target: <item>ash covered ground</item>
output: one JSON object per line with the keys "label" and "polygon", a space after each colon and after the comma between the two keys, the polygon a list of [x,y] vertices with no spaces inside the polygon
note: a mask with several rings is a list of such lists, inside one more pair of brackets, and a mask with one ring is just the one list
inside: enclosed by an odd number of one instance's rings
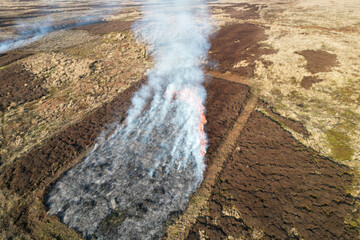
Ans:
{"label": "ash covered ground", "polygon": [[[114,134],[114,126],[124,124],[135,93],[147,82],[146,71],[155,67],[147,45],[137,41],[131,27],[141,16],[140,4],[118,4],[111,11],[97,2],[71,2],[54,1],[56,6],[50,11],[47,4],[35,1],[1,2],[1,41],[16,39],[19,34],[19,21],[30,22],[45,19],[46,26],[60,26],[54,31],[45,31],[42,37],[26,43],[22,47],[0,54],[0,188],[0,239],[80,239],[84,237],[112,239],[133,237],[140,240],[148,237],[172,239],[359,239],[359,184],[358,175],[360,115],[359,109],[360,91],[358,84],[360,63],[359,34],[359,3],[354,0],[335,2],[325,0],[307,1],[275,1],[241,2],[219,1],[209,3],[213,28],[210,38],[209,64],[204,67],[206,78],[204,84],[207,94],[204,104],[207,122],[204,129],[207,135],[206,169],[200,186],[195,189],[188,182],[195,184],[194,165],[167,175],[166,167],[160,168],[153,177],[149,174],[151,161],[141,160],[139,165],[124,161],[116,167],[105,160],[111,154],[106,147],[97,151],[102,134]],[[132,158],[139,146],[135,142],[121,143]],[[149,154],[159,146],[155,138],[149,146]],[[92,15],[96,23],[91,24],[82,15]],[[91,155],[98,155],[102,162],[89,161]],[[108,170],[116,180],[105,177]],[[76,199],[85,188],[82,200]],[[86,26],[76,26],[76,22],[83,22]],[[98,17],[101,12],[106,15],[105,19]],[[116,184],[117,192],[109,191]],[[54,196],[57,190],[63,199]],[[168,157],[162,163],[167,167]],[[52,211],[51,204],[58,207]]]}

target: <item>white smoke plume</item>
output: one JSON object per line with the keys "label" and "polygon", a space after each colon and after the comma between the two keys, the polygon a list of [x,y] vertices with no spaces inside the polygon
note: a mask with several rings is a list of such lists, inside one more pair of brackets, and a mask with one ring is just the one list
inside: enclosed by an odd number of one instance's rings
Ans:
{"label": "white smoke plume", "polygon": [[[178,169],[186,165],[186,161],[193,157],[198,169],[199,181],[204,169],[202,149],[203,139],[198,124],[202,122],[203,106],[206,95],[205,89],[202,85],[204,78],[201,63],[206,58],[209,47],[208,38],[210,31],[210,27],[208,23],[207,10],[201,5],[196,5],[202,1],[161,1],[154,1],[150,4],[145,6],[142,20],[136,23],[133,29],[138,38],[149,44],[151,53],[154,58],[155,64],[154,69],[148,72],[148,84],[142,87],[135,95],[132,101],[133,105],[128,114],[127,125],[124,132],[126,137],[135,128],[139,128],[138,133],[142,133],[141,137],[147,139],[154,128],[172,132],[173,145],[166,146],[171,149],[172,158],[171,167],[176,163]],[[161,157],[155,160],[155,167],[163,163]],[[143,113],[150,99],[151,105]]]}
{"label": "white smoke plume", "polygon": [[138,39],[148,44],[150,53],[154,60],[154,68],[147,73],[148,81],[134,96],[126,119],[123,125],[116,125],[114,132],[108,137],[102,137],[91,153],[86,157],[82,163],[69,170],[54,186],[48,197],[49,214],[57,214],[67,225],[81,231],[84,236],[102,239],[156,239],[161,237],[167,220],[185,209],[190,194],[195,191],[202,179],[205,167],[204,158],[206,147],[206,137],[203,131],[206,92],[203,86],[204,77],[202,66],[210,46],[208,40],[211,29],[208,11],[205,1],[179,1],[159,0],[146,2],[143,6],[143,18],[134,25],[133,30]]}
{"label": "white smoke plume", "polygon": [[[23,47],[40,39],[49,33],[59,30],[86,25],[102,21],[103,19],[117,11],[118,11],[122,8],[121,4],[113,0],[90,0],[87,2],[77,2],[77,0],[66,1],[62,0],[53,0],[47,1],[43,0],[42,2],[44,7],[39,16],[29,20],[28,19],[18,20],[16,25],[14,27],[18,35],[12,38],[0,41],[0,53],[4,53],[18,48]],[[83,7],[78,6],[80,8],[89,8],[86,10],[80,10],[72,12],[65,12],[61,9],[71,7],[72,5],[76,6],[83,3]],[[69,22],[64,24],[60,22],[65,22]]]}

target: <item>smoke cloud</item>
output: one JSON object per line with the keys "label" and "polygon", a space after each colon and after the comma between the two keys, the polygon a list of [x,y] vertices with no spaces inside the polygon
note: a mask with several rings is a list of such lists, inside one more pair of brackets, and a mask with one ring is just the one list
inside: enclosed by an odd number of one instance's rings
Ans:
{"label": "smoke cloud", "polygon": [[147,73],[148,81],[134,96],[125,122],[121,125],[115,123],[113,133],[108,137],[104,132],[95,147],[82,162],[67,172],[54,186],[48,197],[49,214],[57,214],[67,225],[80,231],[85,236],[92,236],[101,239],[147,239],[160,238],[168,220],[185,209],[190,194],[194,192],[202,179],[205,167],[204,156],[206,149],[206,137],[203,131],[206,92],[203,86],[204,77],[202,66],[210,46],[208,40],[211,29],[208,13],[205,1],[171,1],[159,0],[143,5],[143,18],[132,27],[138,40],[148,44],[150,53],[154,60],[154,67]]}

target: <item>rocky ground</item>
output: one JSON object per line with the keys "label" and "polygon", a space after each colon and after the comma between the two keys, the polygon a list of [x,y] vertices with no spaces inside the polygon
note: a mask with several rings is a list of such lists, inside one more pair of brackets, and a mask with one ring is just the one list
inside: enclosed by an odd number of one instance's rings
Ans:
{"label": "rocky ground", "polygon": [[[360,75],[360,49],[358,43],[360,39],[360,4],[355,0],[333,2],[328,0],[284,1],[218,1],[210,4],[215,29],[211,39],[210,61],[206,69],[208,79],[205,85],[208,93],[206,108],[207,123],[205,127],[209,140],[205,178],[197,192],[191,197],[188,208],[168,221],[164,237],[170,239],[359,239],[359,172],[360,90],[358,82]],[[46,196],[53,183],[67,170],[80,161],[92,147],[100,133],[115,121],[120,122],[124,120],[133,93],[146,81],[143,74],[152,64],[143,45],[135,41],[130,29],[131,24],[139,14],[134,7],[127,7],[100,23],[54,32],[23,48],[0,54],[0,237],[4,239],[80,239],[81,235],[60,222],[58,216],[47,216]],[[19,6],[12,6],[0,20],[3,32],[14,22]],[[20,10],[33,16],[35,10],[40,8],[33,0]],[[121,222],[121,216],[114,216],[105,223],[108,229]],[[11,6],[6,1],[0,6]]]}

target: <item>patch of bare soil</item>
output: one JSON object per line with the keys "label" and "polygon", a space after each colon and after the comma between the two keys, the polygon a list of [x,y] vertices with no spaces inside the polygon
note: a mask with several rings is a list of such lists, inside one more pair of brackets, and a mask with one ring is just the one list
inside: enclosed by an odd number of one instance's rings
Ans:
{"label": "patch of bare soil", "polygon": [[[99,108],[87,116],[84,120],[79,123],[69,127],[59,134],[48,140],[43,146],[16,160],[14,164],[8,168],[0,175],[1,188],[7,191],[15,193],[24,198],[31,198],[32,193],[48,187],[51,182],[65,171],[76,163],[78,158],[84,154],[94,143],[94,142],[104,128],[114,121],[121,122],[126,116],[126,112],[131,103],[132,94],[138,89],[141,83],[136,83],[112,101]],[[215,78],[206,82],[206,88],[208,92],[208,96],[206,104],[207,112],[206,114],[208,122],[206,128],[208,134],[209,142],[208,157],[216,149],[227,132],[241,111],[249,95],[249,88],[244,85]],[[29,233],[33,231],[32,227],[34,222],[43,220],[41,219],[36,219],[28,212],[32,207],[31,205],[25,206],[16,206],[12,211],[11,219],[16,219],[19,229],[28,229]],[[44,194],[36,197],[44,198]],[[44,216],[42,212],[39,216]]]}
{"label": "patch of bare soil", "polygon": [[0,54],[0,68],[2,67],[10,64],[26,57],[32,55],[32,53],[27,53],[14,51],[10,51],[10,52]]}
{"label": "patch of bare soil", "polygon": [[47,94],[49,91],[41,87],[41,86],[44,81],[44,79],[37,77],[33,74],[25,69],[23,65],[15,64],[0,70],[0,111],[3,111],[12,104],[16,105],[20,103],[32,101],[41,97]]}
{"label": "patch of bare soil", "polygon": [[246,85],[229,82],[229,81],[217,78],[212,78],[205,86],[207,91],[206,110],[207,123],[205,127],[205,131],[208,135],[208,141],[209,147],[207,150],[207,156],[211,162],[210,157],[219,146],[224,139],[228,131],[232,127],[240,112],[242,111],[245,104],[250,95],[250,88]]}
{"label": "patch of bare soil", "polygon": [[232,18],[238,19],[241,20],[258,19],[259,17],[259,13],[258,11],[260,7],[260,5],[257,5],[245,3],[241,3],[239,4],[235,4],[228,6],[221,7],[217,7],[217,8],[222,10]]}
{"label": "patch of bare soil", "polygon": [[260,102],[261,107],[265,110],[267,115],[272,119],[276,121],[280,124],[284,125],[284,126],[289,128],[300,134],[305,138],[307,138],[311,135],[309,133],[302,123],[294,120],[292,119],[286,118],[277,113],[276,112],[273,107],[272,107],[267,103],[263,101]]}
{"label": "patch of bare soil", "polygon": [[108,21],[90,25],[83,26],[75,28],[73,29],[78,30],[85,30],[92,34],[100,35],[104,35],[113,32],[122,32],[122,31],[130,29],[133,22],[131,21],[127,21],[116,20],[112,21]]}
{"label": "patch of bare soil", "polygon": [[305,51],[295,52],[300,55],[301,55],[306,59],[307,63],[306,68],[309,72],[313,74],[321,72],[327,72],[331,71],[332,68],[338,66],[337,56],[334,54],[332,54],[322,50],[303,50]]}
{"label": "patch of bare soil", "polygon": [[351,186],[353,177],[348,167],[342,166],[323,157],[313,150],[306,148],[274,122],[259,112],[253,112],[246,126],[239,137],[235,149],[227,161],[214,187],[209,204],[209,214],[198,218],[187,239],[230,239],[235,238],[258,239],[358,239],[357,229],[344,222],[354,209],[354,200],[345,190]]}
{"label": "patch of bare soil", "polygon": [[318,78],[314,76],[304,76],[300,84],[300,86],[308,90],[309,89],[311,88],[313,84],[318,83],[323,81],[323,80]]}
{"label": "patch of bare soil", "polygon": [[265,28],[255,24],[247,23],[242,23],[238,24],[235,24],[223,27],[212,37],[211,42],[210,59],[216,63],[217,63],[217,70],[223,73],[227,71],[235,72],[240,75],[252,77],[255,67],[255,60],[258,60],[263,54],[270,54],[274,52],[274,50],[263,46],[260,42],[267,39],[265,32]]}

